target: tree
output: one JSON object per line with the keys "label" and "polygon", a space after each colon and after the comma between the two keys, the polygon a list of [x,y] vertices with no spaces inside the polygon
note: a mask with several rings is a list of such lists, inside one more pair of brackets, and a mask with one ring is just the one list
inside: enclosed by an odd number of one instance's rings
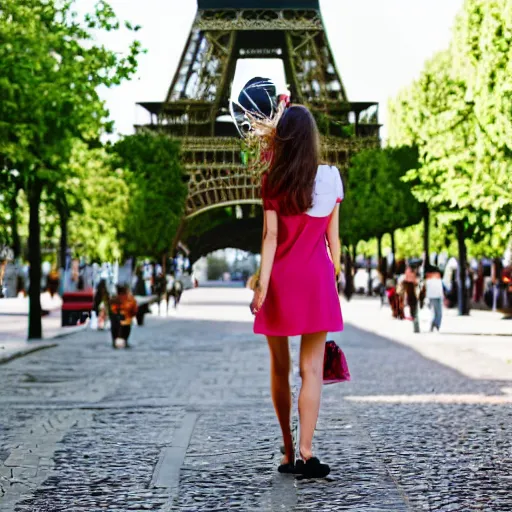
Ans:
{"label": "tree", "polygon": [[66,195],[69,206],[68,211],[78,213],[69,215],[69,246],[81,255],[93,261],[106,261],[120,259],[123,253],[122,244],[130,202],[130,185],[128,181],[128,171],[115,167],[115,158],[104,148],[89,148],[83,142],[77,141],[72,154],[67,172],[70,177],[66,182]]}
{"label": "tree", "polygon": [[42,337],[40,294],[40,230],[39,209],[42,193],[49,183],[59,182],[63,177],[59,171],[68,159],[75,139],[92,140],[97,138],[104,127],[107,113],[97,91],[98,86],[113,86],[132,75],[136,68],[136,60],[141,45],[136,41],[131,45],[127,56],[122,56],[96,43],[91,31],[97,29],[109,31],[118,29],[120,25],[109,5],[101,0],[97,3],[95,13],[85,18],[86,27],[78,21],[72,9],[74,0],[60,2],[53,0],[3,0],[0,12],[0,96],[0,153],[8,168],[16,168],[21,174],[21,181],[30,206],[29,232],[30,292],[29,339]]}
{"label": "tree", "polygon": [[[354,244],[361,240],[365,240],[376,237],[380,248],[383,235],[393,232],[397,229],[412,225],[418,222],[421,217],[421,212],[418,204],[411,192],[410,186],[401,180],[409,169],[418,166],[418,155],[416,149],[409,147],[373,149],[360,152],[352,160],[348,171],[347,192],[341,210],[342,219],[340,227],[342,237]],[[382,256],[379,248],[378,253],[379,260]]]}
{"label": "tree", "polygon": [[454,66],[465,81],[466,89],[466,101],[472,106],[475,122],[476,141],[471,194],[478,201],[481,208],[490,213],[492,223],[505,221],[505,229],[512,235],[510,219],[512,212],[512,182],[510,178],[512,167],[512,0],[467,0],[455,26],[453,41]]}
{"label": "tree", "polygon": [[12,250],[14,258],[17,259],[21,254],[21,245],[19,233],[19,212],[18,197],[21,186],[19,172],[15,169],[4,167],[0,169],[0,178],[2,185],[0,189],[0,218],[4,221],[0,225],[0,246],[9,246]]}
{"label": "tree", "polygon": [[[450,224],[455,227],[459,245],[459,267],[461,271],[460,284],[460,295],[465,297],[465,280],[466,258],[465,244],[466,232],[464,228],[477,210],[469,193],[472,165],[474,158],[473,150],[475,143],[474,118],[471,106],[465,102],[465,83],[452,67],[453,54],[451,49],[439,53],[427,64],[419,80],[412,85],[414,93],[408,95],[415,103],[402,103],[404,116],[411,116],[413,120],[405,121],[405,126],[414,126],[417,111],[423,112],[422,126],[408,131],[406,137],[415,132],[415,143],[419,146],[421,166],[408,172],[407,179],[412,183],[415,196],[437,214],[437,219],[446,224]],[[467,314],[467,305],[461,304],[461,314]]]}
{"label": "tree", "polygon": [[512,124],[510,115],[512,104],[511,1],[507,0],[467,0],[454,28],[452,43],[448,49],[436,55],[427,63],[421,76],[391,105],[391,142],[395,144],[412,143],[419,147],[421,167],[408,174],[415,195],[435,211],[437,221],[452,228],[458,239],[461,295],[460,314],[468,314],[465,289],[465,265],[468,237],[474,242],[488,238],[498,222],[504,231],[502,251],[507,246],[506,240],[512,232],[512,196],[510,147]]}
{"label": "tree", "polygon": [[182,220],[187,190],[183,169],[180,158],[180,147],[178,142],[164,135],[144,132],[122,138],[114,145],[113,150],[117,167],[126,170],[126,178],[130,188],[129,205],[122,242],[125,254],[133,256],[163,257],[170,247]]}

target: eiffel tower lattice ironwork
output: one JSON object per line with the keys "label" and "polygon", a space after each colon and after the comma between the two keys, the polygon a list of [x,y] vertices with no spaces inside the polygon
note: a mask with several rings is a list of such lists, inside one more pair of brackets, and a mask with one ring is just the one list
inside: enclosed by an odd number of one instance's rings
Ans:
{"label": "eiffel tower lattice ironwork", "polygon": [[343,169],[354,152],[366,147],[373,147],[379,144],[378,104],[371,102],[349,102],[330,47],[322,19],[318,0],[198,0],[198,9],[177,70],[164,102],[139,104],[151,113],[151,124],[135,128],[160,130],[181,140],[185,166],[190,178],[186,210],[187,218],[221,205],[260,203],[259,186],[250,169],[242,162],[241,143],[234,125],[228,118],[231,88],[238,59],[265,58],[282,59],[292,102],[305,104],[314,114],[322,135],[322,145],[325,160]]}

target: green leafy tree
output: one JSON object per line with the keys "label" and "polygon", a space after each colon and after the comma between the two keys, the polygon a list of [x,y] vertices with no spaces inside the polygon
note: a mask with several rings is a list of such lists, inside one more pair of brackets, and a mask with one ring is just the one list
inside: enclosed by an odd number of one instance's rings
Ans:
{"label": "green leafy tree", "polygon": [[18,202],[18,198],[21,187],[20,173],[15,169],[11,169],[6,166],[0,169],[0,182],[2,186],[0,188],[0,246],[9,246],[12,250],[15,259],[21,256],[21,242],[19,232],[19,215],[20,211]]}
{"label": "green leafy tree", "polygon": [[490,214],[490,224],[501,224],[510,237],[512,233],[512,182],[510,178],[512,170],[512,0],[467,0],[455,26],[453,41],[454,66],[466,84],[466,101],[472,107],[475,124],[476,139],[474,148],[473,179],[471,184],[470,193],[480,208]]}
{"label": "green leafy tree", "polygon": [[[419,147],[421,166],[408,174],[415,195],[435,211],[437,221],[455,233],[458,242],[461,291],[460,314],[468,314],[468,305],[466,299],[464,274],[466,265],[467,249],[466,240],[470,239],[473,247],[485,240],[494,251],[499,244],[504,251],[512,230],[511,218],[512,198],[510,146],[512,127],[511,113],[512,103],[511,1],[507,0],[467,0],[456,23],[450,47],[429,61],[419,79],[403,92],[391,106],[391,144],[413,143]],[[500,224],[504,236],[497,236],[495,225]]]}
{"label": "green leafy tree", "polygon": [[397,229],[412,225],[418,222],[421,217],[421,213],[418,203],[412,194],[409,185],[401,180],[408,170],[418,165],[418,154],[414,148],[406,147],[399,148],[372,149],[360,152],[352,159],[348,174],[346,198],[343,203],[341,212],[342,220],[340,226],[342,238],[349,240],[352,244],[375,237],[379,240],[379,259],[381,256],[380,241],[385,233],[392,233]]}
{"label": "green leafy tree", "polygon": [[21,175],[22,186],[26,193],[30,209],[29,230],[30,292],[29,339],[42,337],[40,300],[41,260],[39,208],[43,191],[47,186],[65,178],[60,171],[68,160],[75,139],[96,140],[105,126],[107,113],[98,95],[98,87],[116,85],[134,73],[141,44],[134,42],[130,47],[127,55],[123,56],[96,43],[92,30],[115,31],[121,26],[110,6],[101,0],[97,3],[95,13],[86,17],[85,24],[78,21],[73,9],[73,1],[41,0],[3,0],[0,11],[0,85],[0,153],[8,168],[17,169]]}
{"label": "green leafy tree", "polygon": [[178,142],[164,135],[144,132],[125,137],[116,143],[113,149],[116,159],[116,165],[121,169],[126,170],[126,178],[130,188],[128,213],[124,223],[123,248],[126,255],[136,256],[162,257],[170,249],[182,220],[187,192],[183,168],[180,157],[180,147]]}
{"label": "green leafy tree", "polygon": [[76,255],[81,255],[93,261],[106,261],[120,259],[122,255],[122,239],[130,203],[130,187],[127,176],[129,171],[115,167],[113,156],[104,148],[89,148],[83,143],[78,140],[70,160],[68,173],[70,177],[66,182],[66,192],[67,202],[77,213],[69,215],[69,246],[75,251]]}
{"label": "green leafy tree", "polygon": [[[459,265],[461,269],[466,269],[466,257],[465,240],[468,235],[468,225],[477,223],[479,210],[470,192],[474,159],[475,136],[473,108],[465,100],[465,82],[453,66],[453,53],[450,49],[439,53],[428,62],[420,78],[412,86],[413,92],[408,94],[405,101],[401,99],[400,108],[404,130],[404,139],[412,139],[419,149],[421,166],[408,172],[407,178],[413,185],[413,191],[418,200],[428,205],[429,209],[435,211],[437,220],[455,228],[459,245]],[[467,314],[467,303],[460,306],[463,314]],[[461,295],[466,296],[464,288],[465,280],[463,277]],[[417,125],[419,119],[417,111],[421,112],[421,126]]]}

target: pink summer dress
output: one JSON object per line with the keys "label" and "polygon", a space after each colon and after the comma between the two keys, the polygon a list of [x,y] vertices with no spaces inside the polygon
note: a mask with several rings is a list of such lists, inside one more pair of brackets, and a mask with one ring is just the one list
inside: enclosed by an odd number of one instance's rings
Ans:
{"label": "pink summer dress", "polygon": [[309,211],[300,215],[281,215],[279,209],[279,201],[266,198],[263,186],[263,206],[265,210],[276,210],[278,217],[278,243],[266,297],[262,307],[255,317],[254,333],[270,336],[292,336],[322,332],[338,332],[343,330],[343,323],[336,283],[334,266],[328,253],[326,233],[331,215],[337,203],[343,201],[344,191],[338,168],[320,164],[315,178],[313,205]]}

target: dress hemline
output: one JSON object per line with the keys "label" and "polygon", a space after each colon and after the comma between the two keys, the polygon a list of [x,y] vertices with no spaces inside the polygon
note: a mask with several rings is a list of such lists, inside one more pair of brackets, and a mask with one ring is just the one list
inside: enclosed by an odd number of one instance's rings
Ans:
{"label": "dress hemline", "polygon": [[284,334],[285,333],[269,332],[263,332],[263,330],[258,330],[254,329],[253,332],[254,334],[267,336],[284,337],[292,337],[306,335],[320,333],[318,332],[337,333],[344,331],[344,326],[338,327],[331,329],[320,329],[312,331],[306,332],[299,332]]}

